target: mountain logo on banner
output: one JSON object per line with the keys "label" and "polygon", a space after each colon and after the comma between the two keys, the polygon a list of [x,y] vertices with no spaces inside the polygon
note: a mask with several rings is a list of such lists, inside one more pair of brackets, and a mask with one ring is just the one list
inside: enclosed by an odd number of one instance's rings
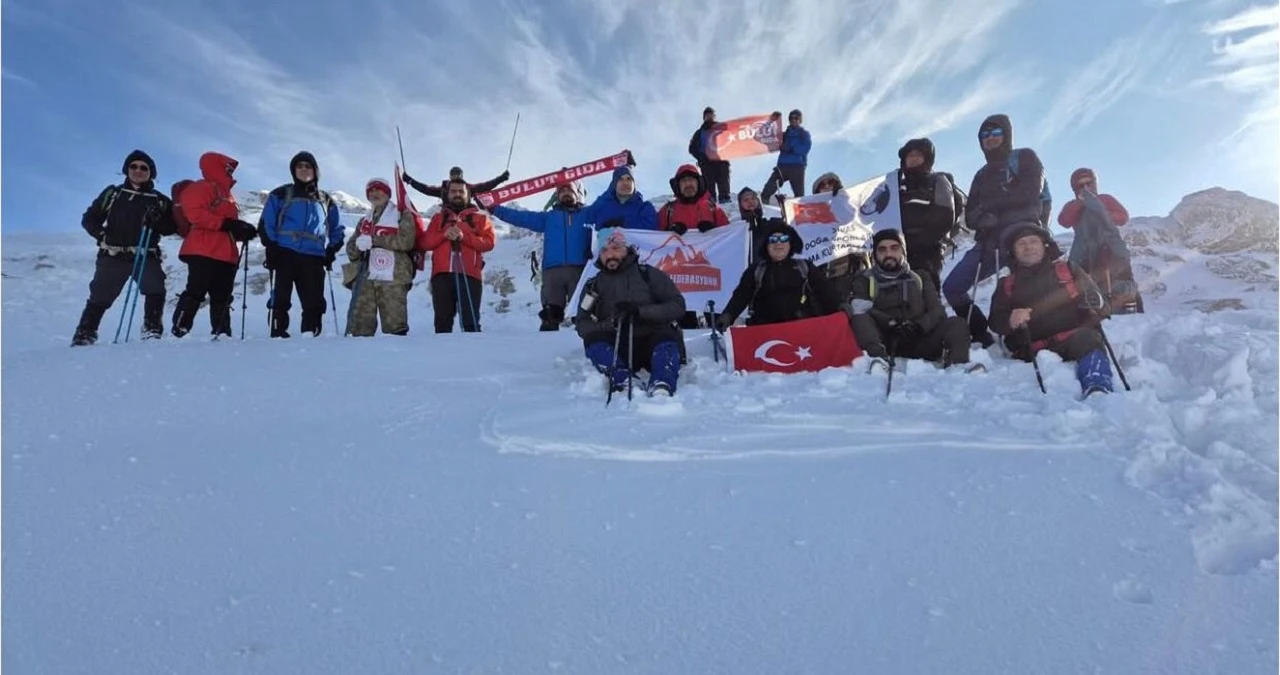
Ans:
{"label": "mountain logo on banner", "polygon": [[682,293],[697,292],[712,292],[720,290],[722,286],[722,276],[720,268],[712,264],[703,252],[686,242],[678,235],[672,234],[658,247],[651,250],[642,262],[660,269],[670,277]]}
{"label": "mountain logo on banner", "polygon": [[[772,365],[785,368],[792,366],[799,362],[812,357],[812,352],[811,347],[805,346],[797,347],[784,340],[773,339],[763,343],[754,351],[754,357],[763,362]],[[787,362],[783,362],[769,356],[769,353],[772,348],[783,345],[791,349],[797,360]]]}

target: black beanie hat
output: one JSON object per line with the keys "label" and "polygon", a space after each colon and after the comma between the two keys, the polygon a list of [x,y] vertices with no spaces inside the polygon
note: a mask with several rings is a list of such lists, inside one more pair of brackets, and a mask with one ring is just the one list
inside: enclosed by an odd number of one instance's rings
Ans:
{"label": "black beanie hat", "polygon": [[315,174],[315,181],[318,182],[320,174],[319,166],[313,154],[307,151],[300,151],[292,158],[289,165],[291,178],[296,179],[296,175],[295,170],[298,164],[304,162],[311,165]]}
{"label": "black beanie hat", "polygon": [[886,241],[895,241],[902,247],[904,256],[906,253],[906,245],[905,238],[899,230],[891,228],[879,231],[874,234],[872,238],[873,246],[873,250],[878,247],[879,243]]}
{"label": "black beanie hat", "polygon": [[143,161],[148,165],[150,173],[151,180],[154,181],[157,175],[156,166],[152,158],[145,152],[136,148],[125,159],[121,170],[124,175],[128,176],[128,165],[135,161]]}

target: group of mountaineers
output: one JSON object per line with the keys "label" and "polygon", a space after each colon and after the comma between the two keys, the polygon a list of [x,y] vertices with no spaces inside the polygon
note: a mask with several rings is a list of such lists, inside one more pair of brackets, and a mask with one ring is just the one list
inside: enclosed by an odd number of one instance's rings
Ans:
{"label": "group of mountaineers", "polygon": [[[761,193],[744,186],[736,195],[738,212],[752,234],[749,263],[724,309],[701,324],[669,275],[640,261],[627,230],[706,231],[731,224],[722,206],[730,201],[730,162],[707,157],[703,136],[716,126],[714,109],[707,108],[688,148],[696,163],[680,165],[669,181],[673,199],[658,208],[642,196],[629,163],[614,170],[607,189],[587,205],[579,181],[560,182],[544,212],[485,205],[475,197],[507,182],[508,172],[483,183],[469,184],[456,166],[442,184],[424,184],[405,174],[403,181],[421,193],[441,199],[441,208],[423,225],[415,211],[397,209],[390,180],[375,177],[365,185],[371,209],[349,238],[332,197],[319,187],[320,167],[312,153],[299,152],[289,161],[290,181],[269,192],[257,224],[242,221],[233,191],[237,160],[209,152],[199,158],[200,179],[173,184],[173,202],[156,188],[156,163],[138,149],[125,158],[123,183],[106,187],[83,213],[82,226],[98,242],[98,261],[72,345],[96,343],[100,321],[131,279],[144,299],[142,338],[162,336],[167,279],[159,262],[161,236],[182,236],[179,259],[188,266],[187,284],[173,308],[171,333],[185,337],[207,296],[213,336],[232,336],[231,307],[239,264],[248,269],[247,242],[259,239],[270,276],[270,337],[288,338],[294,289],[301,309],[299,331],[320,336],[326,311],[325,280],[345,245],[343,285],[353,291],[347,331],[353,335],[408,334],[408,293],[418,271],[428,269],[436,333],[451,332],[456,318],[464,332],[480,332],[483,258],[496,246],[492,217],[542,235],[540,331],[553,331],[572,321],[588,358],[616,390],[629,387],[636,372],[649,371],[649,394],[674,394],[685,352],[682,329],[704,325],[722,333],[745,315],[749,326],[846,313],[858,345],[877,364],[897,358],[925,359],[946,367],[970,364],[970,344],[991,347],[998,340],[1012,358],[1028,361],[1045,348],[1074,363],[1083,394],[1112,391],[1112,372],[1099,323],[1114,311],[1143,311],[1126,248],[1117,230],[1129,216],[1116,198],[1100,192],[1094,171],[1081,167],[1069,177],[1073,198],[1061,210],[1057,223],[1077,232],[1066,260],[1047,228],[1053,208],[1043,166],[1034,150],[1014,147],[1012,123],[1006,115],[991,115],[979,125],[978,141],[985,160],[965,193],[950,174],[934,170],[937,150],[928,138],[909,139],[899,151],[898,192],[901,228],[877,231],[865,250],[817,266],[800,257],[804,245],[797,230],[781,218],[766,217],[764,203],[787,198],[777,190],[788,183],[794,196],[802,198],[811,139],[799,110],[791,110],[776,163]],[[944,253],[960,230],[972,232],[975,242],[943,279]],[[975,305],[970,292],[1004,266],[1011,272],[998,281],[988,313]],[[844,190],[840,176],[828,171],[813,181],[812,194]],[[597,268],[574,308],[569,307],[588,264]],[[592,251],[593,229],[609,231]]]}

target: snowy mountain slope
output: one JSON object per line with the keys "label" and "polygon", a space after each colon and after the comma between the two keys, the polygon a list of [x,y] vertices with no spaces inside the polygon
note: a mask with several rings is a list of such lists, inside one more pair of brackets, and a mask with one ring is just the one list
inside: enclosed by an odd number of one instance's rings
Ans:
{"label": "snowy mountain slope", "polygon": [[[701,331],[687,332],[691,361],[674,400],[603,403],[600,377],[586,367],[572,332],[538,333],[527,256],[539,239],[505,229],[486,274],[485,334],[432,336],[425,288],[410,294],[410,337],[336,338],[266,340],[263,273],[251,255],[249,340],[214,343],[192,337],[111,346],[119,305],[106,315],[102,346],[72,350],[66,346],[86,293],[94,255],[86,236],[4,236],[3,503],[5,666],[15,673],[56,672],[488,672],[1265,673],[1277,667],[1277,315],[1264,305],[1210,314],[1189,310],[1172,294],[1151,299],[1147,315],[1118,317],[1106,325],[1134,391],[1079,403],[1071,367],[1042,356],[1048,395],[1038,393],[1031,365],[1004,361],[993,348],[991,373],[971,377],[912,362],[884,398],[885,380],[852,367],[796,376],[726,374]],[[1240,281],[1204,276],[1204,293],[1238,296]],[[170,294],[180,291],[184,270],[170,255]]]}

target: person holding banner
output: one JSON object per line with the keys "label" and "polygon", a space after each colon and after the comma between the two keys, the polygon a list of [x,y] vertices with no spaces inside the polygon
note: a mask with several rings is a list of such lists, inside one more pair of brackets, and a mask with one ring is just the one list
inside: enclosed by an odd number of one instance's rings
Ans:
{"label": "person holding banner", "polygon": [[[455,180],[463,181],[463,171],[460,167],[454,166],[449,170],[449,179],[437,186],[425,184],[415,180],[406,173],[402,173],[402,179],[416,190],[428,196],[443,199],[447,196],[449,183]],[[469,194],[474,195],[491,191],[509,179],[511,174],[505,170],[502,174],[490,180],[475,184],[467,183]]]}
{"label": "person holding banner", "polygon": [[565,310],[577,287],[591,253],[591,231],[586,225],[589,221],[588,210],[581,207],[581,184],[577,181],[563,181],[556,186],[554,194],[555,202],[551,210],[542,212],[518,210],[500,205],[492,206],[491,213],[499,219],[512,225],[543,234],[541,308],[538,315],[541,320],[540,331],[558,331],[565,316]]}
{"label": "person holding banner", "polygon": [[673,395],[676,390],[681,361],[680,350],[681,333],[674,323],[686,313],[685,299],[669,276],[660,269],[639,263],[637,251],[628,245],[624,229],[614,229],[608,236],[595,263],[600,272],[586,283],[576,314],[575,327],[584,344],[585,355],[599,371],[609,377],[609,384],[615,392],[625,390],[634,374],[643,369],[651,372],[647,389],[650,395]]}
{"label": "person holding banner", "polygon": [[757,261],[745,270],[729,301],[717,320],[717,328],[723,332],[733,325],[743,310],[750,310],[746,324],[750,326],[771,324],[827,315],[838,310],[839,301],[832,295],[831,288],[818,268],[799,257],[805,245],[796,229],[779,221],[765,226]]}
{"label": "person holding banner", "polygon": [[716,227],[728,225],[728,218],[725,212],[713,201],[706,182],[696,167],[690,164],[686,164],[679,167],[675,175],[669,182],[675,198],[666,203],[658,213],[658,230],[674,232],[682,236],[692,228],[705,233]]}
{"label": "person holding banner", "polygon": [[441,210],[434,215],[426,230],[418,233],[417,249],[431,252],[432,274],[430,284],[435,317],[435,333],[452,333],[455,314],[459,318],[464,332],[479,332],[482,284],[483,254],[494,249],[496,236],[489,215],[470,203],[471,196],[466,182],[459,178],[448,182],[447,198]]}
{"label": "person holding banner", "polygon": [[788,126],[782,135],[782,142],[777,163],[764,188],[761,198],[766,204],[773,197],[779,187],[785,182],[789,183],[794,197],[805,197],[804,185],[807,158],[812,146],[811,135],[802,125],[802,112],[796,109],[789,112]]}
{"label": "person holding banner", "polygon": [[607,189],[586,209],[586,222],[598,225],[600,229],[620,227],[628,229],[647,230],[657,230],[657,215],[655,207],[637,190],[632,170],[628,165],[614,169],[611,181]]}
{"label": "person holding banner", "polygon": [[[908,261],[907,240],[898,230],[886,229],[874,234],[873,266],[859,274],[854,282],[849,306],[851,325],[858,343],[866,354],[876,359],[899,357],[941,361],[944,367],[970,362],[970,347],[964,319],[946,316],[936,288],[928,277],[914,272]],[[975,366],[965,372],[972,372],[985,367]]]}
{"label": "person holding banner", "polygon": [[411,209],[400,210],[391,201],[392,189],[390,181],[375,177],[366,183],[366,196],[373,210],[356,225],[355,234],[346,245],[348,262],[343,267],[343,285],[353,291],[347,324],[351,336],[373,336],[377,330],[380,316],[383,334],[403,336],[409,332],[407,298],[415,274],[414,263],[411,257],[418,231],[418,222]]}
{"label": "person holding banner", "polygon": [[706,152],[707,144],[717,123],[715,110],[709,106],[703,110],[703,123],[691,138],[688,149],[689,153],[694,157],[701,172],[707,182],[707,189],[713,201],[723,204],[730,202],[730,165],[728,161],[711,159]]}
{"label": "person holding banner", "polygon": [[749,255],[749,263],[754,263],[758,260],[767,259],[763,254],[766,234],[772,224],[786,224],[782,218],[769,218],[765,217],[762,204],[755,191],[749,187],[743,187],[737,195],[739,214],[742,220],[747,223],[752,239]]}
{"label": "person holding banner", "polygon": [[[823,266],[827,278],[832,286],[836,297],[843,299],[848,298],[854,279],[858,273],[869,266],[865,251],[859,251],[835,258]],[[819,176],[813,185],[812,194],[817,195],[828,191],[833,195],[845,189],[840,177],[835,172],[826,172]]]}

